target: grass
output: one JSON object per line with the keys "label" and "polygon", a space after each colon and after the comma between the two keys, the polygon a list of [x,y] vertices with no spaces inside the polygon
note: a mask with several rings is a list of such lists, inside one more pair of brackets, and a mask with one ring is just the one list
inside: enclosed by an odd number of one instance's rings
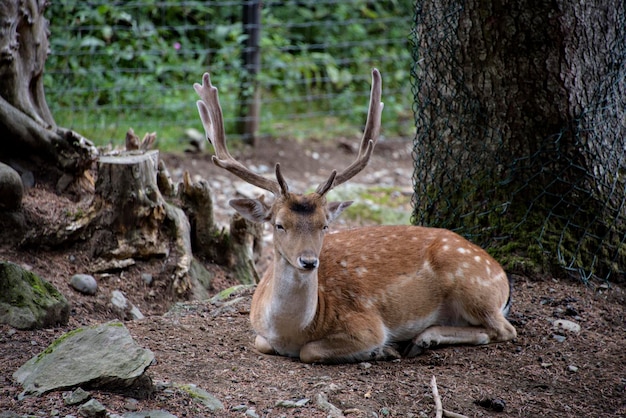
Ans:
{"label": "grass", "polygon": [[345,184],[341,189],[333,189],[328,196],[329,200],[353,200],[354,202],[346,211],[343,216],[348,219],[355,220],[362,224],[401,225],[409,225],[412,212],[411,201],[411,196],[406,194],[402,193],[400,188],[391,186],[377,186],[373,187],[369,186]]}
{"label": "grass", "polygon": [[[80,105],[67,103],[61,104],[50,96],[49,103],[57,125],[74,130],[99,146],[123,146],[126,133],[130,127],[141,137],[147,132],[157,132],[157,147],[162,151],[182,151],[186,148],[185,131],[191,128],[203,131],[195,104],[197,98],[194,92],[179,92],[164,96],[148,95],[142,104],[103,108],[93,104]],[[261,109],[261,121],[258,133],[260,137],[276,137],[300,140],[314,139],[322,141],[326,139],[359,136],[366,119],[367,103],[361,103],[351,109],[331,109],[327,103],[312,102],[287,103],[265,96]],[[386,107],[386,111],[383,117],[383,135],[390,137],[403,137],[413,135],[413,119],[406,114],[394,112]],[[224,94],[221,98],[226,127],[226,133],[231,140],[236,140],[242,137],[236,133],[236,98]]]}

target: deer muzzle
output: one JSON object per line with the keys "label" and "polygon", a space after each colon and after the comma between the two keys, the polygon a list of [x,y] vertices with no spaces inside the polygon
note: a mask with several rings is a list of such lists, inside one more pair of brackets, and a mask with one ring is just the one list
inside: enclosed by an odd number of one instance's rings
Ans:
{"label": "deer muzzle", "polygon": [[306,270],[312,270],[316,269],[319,265],[319,259],[316,255],[312,254],[305,254],[300,255],[297,259],[297,263],[299,268]]}

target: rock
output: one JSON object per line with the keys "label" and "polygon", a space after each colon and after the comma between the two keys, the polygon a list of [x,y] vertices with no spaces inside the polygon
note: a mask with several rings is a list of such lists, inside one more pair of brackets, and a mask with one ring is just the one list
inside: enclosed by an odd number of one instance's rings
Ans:
{"label": "rock", "polygon": [[341,410],[328,401],[327,393],[322,392],[315,395],[315,404],[317,408],[325,412],[329,418],[336,418],[345,417]]}
{"label": "rock", "polygon": [[21,177],[12,167],[0,162],[0,211],[12,212],[17,211],[21,208],[22,198],[24,193],[24,189]]}
{"label": "rock", "polygon": [[79,407],[78,411],[81,416],[89,418],[94,417],[106,417],[107,413],[105,408],[98,400],[92,399],[87,402]]}
{"label": "rock", "polygon": [[124,404],[124,408],[129,411],[137,411],[139,408],[139,402],[137,399],[133,398],[127,398]]}
{"label": "rock", "polygon": [[234,295],[238,295],[255,289],[256,285],[249,285],[241,284],[239,285],[235,285],[221,291],[209,299],[210,304],[215,304],[230,298]]}
{"label": "rock", "polygon": [[26,270],[16,264],[8,262],[0,262],[0,323],[4,323],[19,329],[37,329],[67,323],[69,319],[70,307],[65,297],[51,284],[34,273]]}
{"label": "rock", "polygon": [[572,321],[562,319],[558,319],[553,322],[553,327],[557,329],[561,329],[570,332],[575,333],[579,333],[581,330],[581,326],[578,324]]}
{"label": "rock", "polygon": [[247,405],[243,404],[238,404],[240,405],[236,405],[230,408],[231,411],[238,412],[244,412],[248,409]]}
{"label": "rock", "polygon": [[68,392],[63,395],[64,405],[74,405],[82,403],[91,398],[91,394],[79,387],[72,392]]}
{"label": "rock", "polygon": [[9,245],[18,243],[23,239],[27,232],[26,221],[22,211],[0,211],[0,240],[5,244]]}
{"label": "rock", "polygon": [[297,401],[285,400],[280,400],[275,403],[276,408],[277,407],[294,408],[299,408],[304,406],[309,402],[309,398],[304,398]]}
{"label": "rock", "polygon": [[111,303],[115,309],[121,310],[123,311],[127,309],[128,307],[128,302],[126,298],[122,292],[118,290],[115,290],[111,292]]}
{"label": "rock", "polygon": [[503,412],[506,407],[506,403],[504,400],[497,398],[483,398],[485,399],[475,400],[473,403],[484,408],[490,410],[497,412]]}
{"label": "rock", "polygon": [[141,278],[144,283],[149,286],[151,285],[153,281],[153,277],[152,274],[146,273],[142,273],[141,276]]}
{"label": "rock", "polygon": [[149,411],[144,411],[128,413],[124,414],[122,418],[147,418],[145,417],[154,418],[177,418],[177,416],[170,413],[166,411],[160,410],[147,410]]}
{"label": "rock", "polygon": [[117,313],[120,318],[124,320],[139,320],[144,318],[144,316],[137,307],[130,303],[128,301],[122,292],[118,290],[111,291],[111,303],[113,310]]}
{"label": "rock", "polygon": [[245,411],[245,415],[246,417],[255,418],[260,418],[260,417],[256,411],[255,409],[250,408]]}
{"label": "rock", "polygon": [[14,379],[24,387],[22,396],[39,395],[55,390],[84,386],[101,389],[112,389],[119,390],[125,388],[142,391],[150,391],[151,380],[144,378],[144,373],[154,359],[153,353],[149,350],[141,348],[135,343],[126,327],[119,320],[100,325],[76,329],[68,332],[57,339],[40,354],[32,358],[18,369],[13,375]]}
{"label": "rock", "polygon": [[133,320],[140,320],[146,318],[136,306],[132,305],[131,309],[130,310],[130,315]]}
{"label": "rock", "polygon": [[136,261],[132,258],[120,259],[122,260],[114,259],[99,259],[95,261],[91,267],[91,271],[99,273],[116,271],[123,270],[127,268],[136,264]]}
{"label": "rock", "polygon": [[91,295],[95,295],[97,293],[98,287],[97,283],[94,277],[90,275],[86,274],[76,274],[70,278],[70,283],[71,287],[83,294]]}
{"label": "rock", "polygon": [[215,412],[219,410],[223,410],[224,406],[220,400],[206,391],[200,388],[193,384],[174,384],[178,389],[188,394],[194,401],[203,405],[207,408],[212,412]]}

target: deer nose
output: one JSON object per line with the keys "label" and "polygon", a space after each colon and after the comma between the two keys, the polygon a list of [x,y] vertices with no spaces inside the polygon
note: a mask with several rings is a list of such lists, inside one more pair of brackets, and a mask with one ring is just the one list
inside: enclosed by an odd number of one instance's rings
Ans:
{"label": "deer nose", "polygon": [[304,255],[299,257],[298,258],[298,263],[300,267],[301,268],[307,270],[312,270],[318,267],[319,261],[317,257]]}

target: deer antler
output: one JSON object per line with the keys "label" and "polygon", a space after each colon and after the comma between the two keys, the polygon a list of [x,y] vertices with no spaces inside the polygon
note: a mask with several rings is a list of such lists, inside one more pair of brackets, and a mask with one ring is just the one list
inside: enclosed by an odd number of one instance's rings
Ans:
{"label": "deer antler", "polygon": [[218,95],[218,89],[211,84],[209,73],[204,73],[202,80],[202,85],[194,82],[194,88],[201,99],[196,102],[200,117],[208,140],[214,146],[216,155],[213,156],[213,162],[218,166],[225,169],[245,181],[251,184],[271,192],[276,195],[287,192],[286,182],[282,176],[279,166],[276,167],[276,174],[278,182],[262,176],[251,171],[238,161],[231,156],[226,145],[223,115]]}
{"label": "deer antler", "polygon": [[318,194],[323,195],[335,187],[347,181],[363,170],[368,163],[379,135],[381,124],[381,116],[384,105],[381,101],[382,91],[382,79],[380,73],[377,69],[372,69],[372,82],[367,120],[363,135],[356,160],[339,174],[334,170],[330,177],[325,182],[320,184],[316,191]]}

